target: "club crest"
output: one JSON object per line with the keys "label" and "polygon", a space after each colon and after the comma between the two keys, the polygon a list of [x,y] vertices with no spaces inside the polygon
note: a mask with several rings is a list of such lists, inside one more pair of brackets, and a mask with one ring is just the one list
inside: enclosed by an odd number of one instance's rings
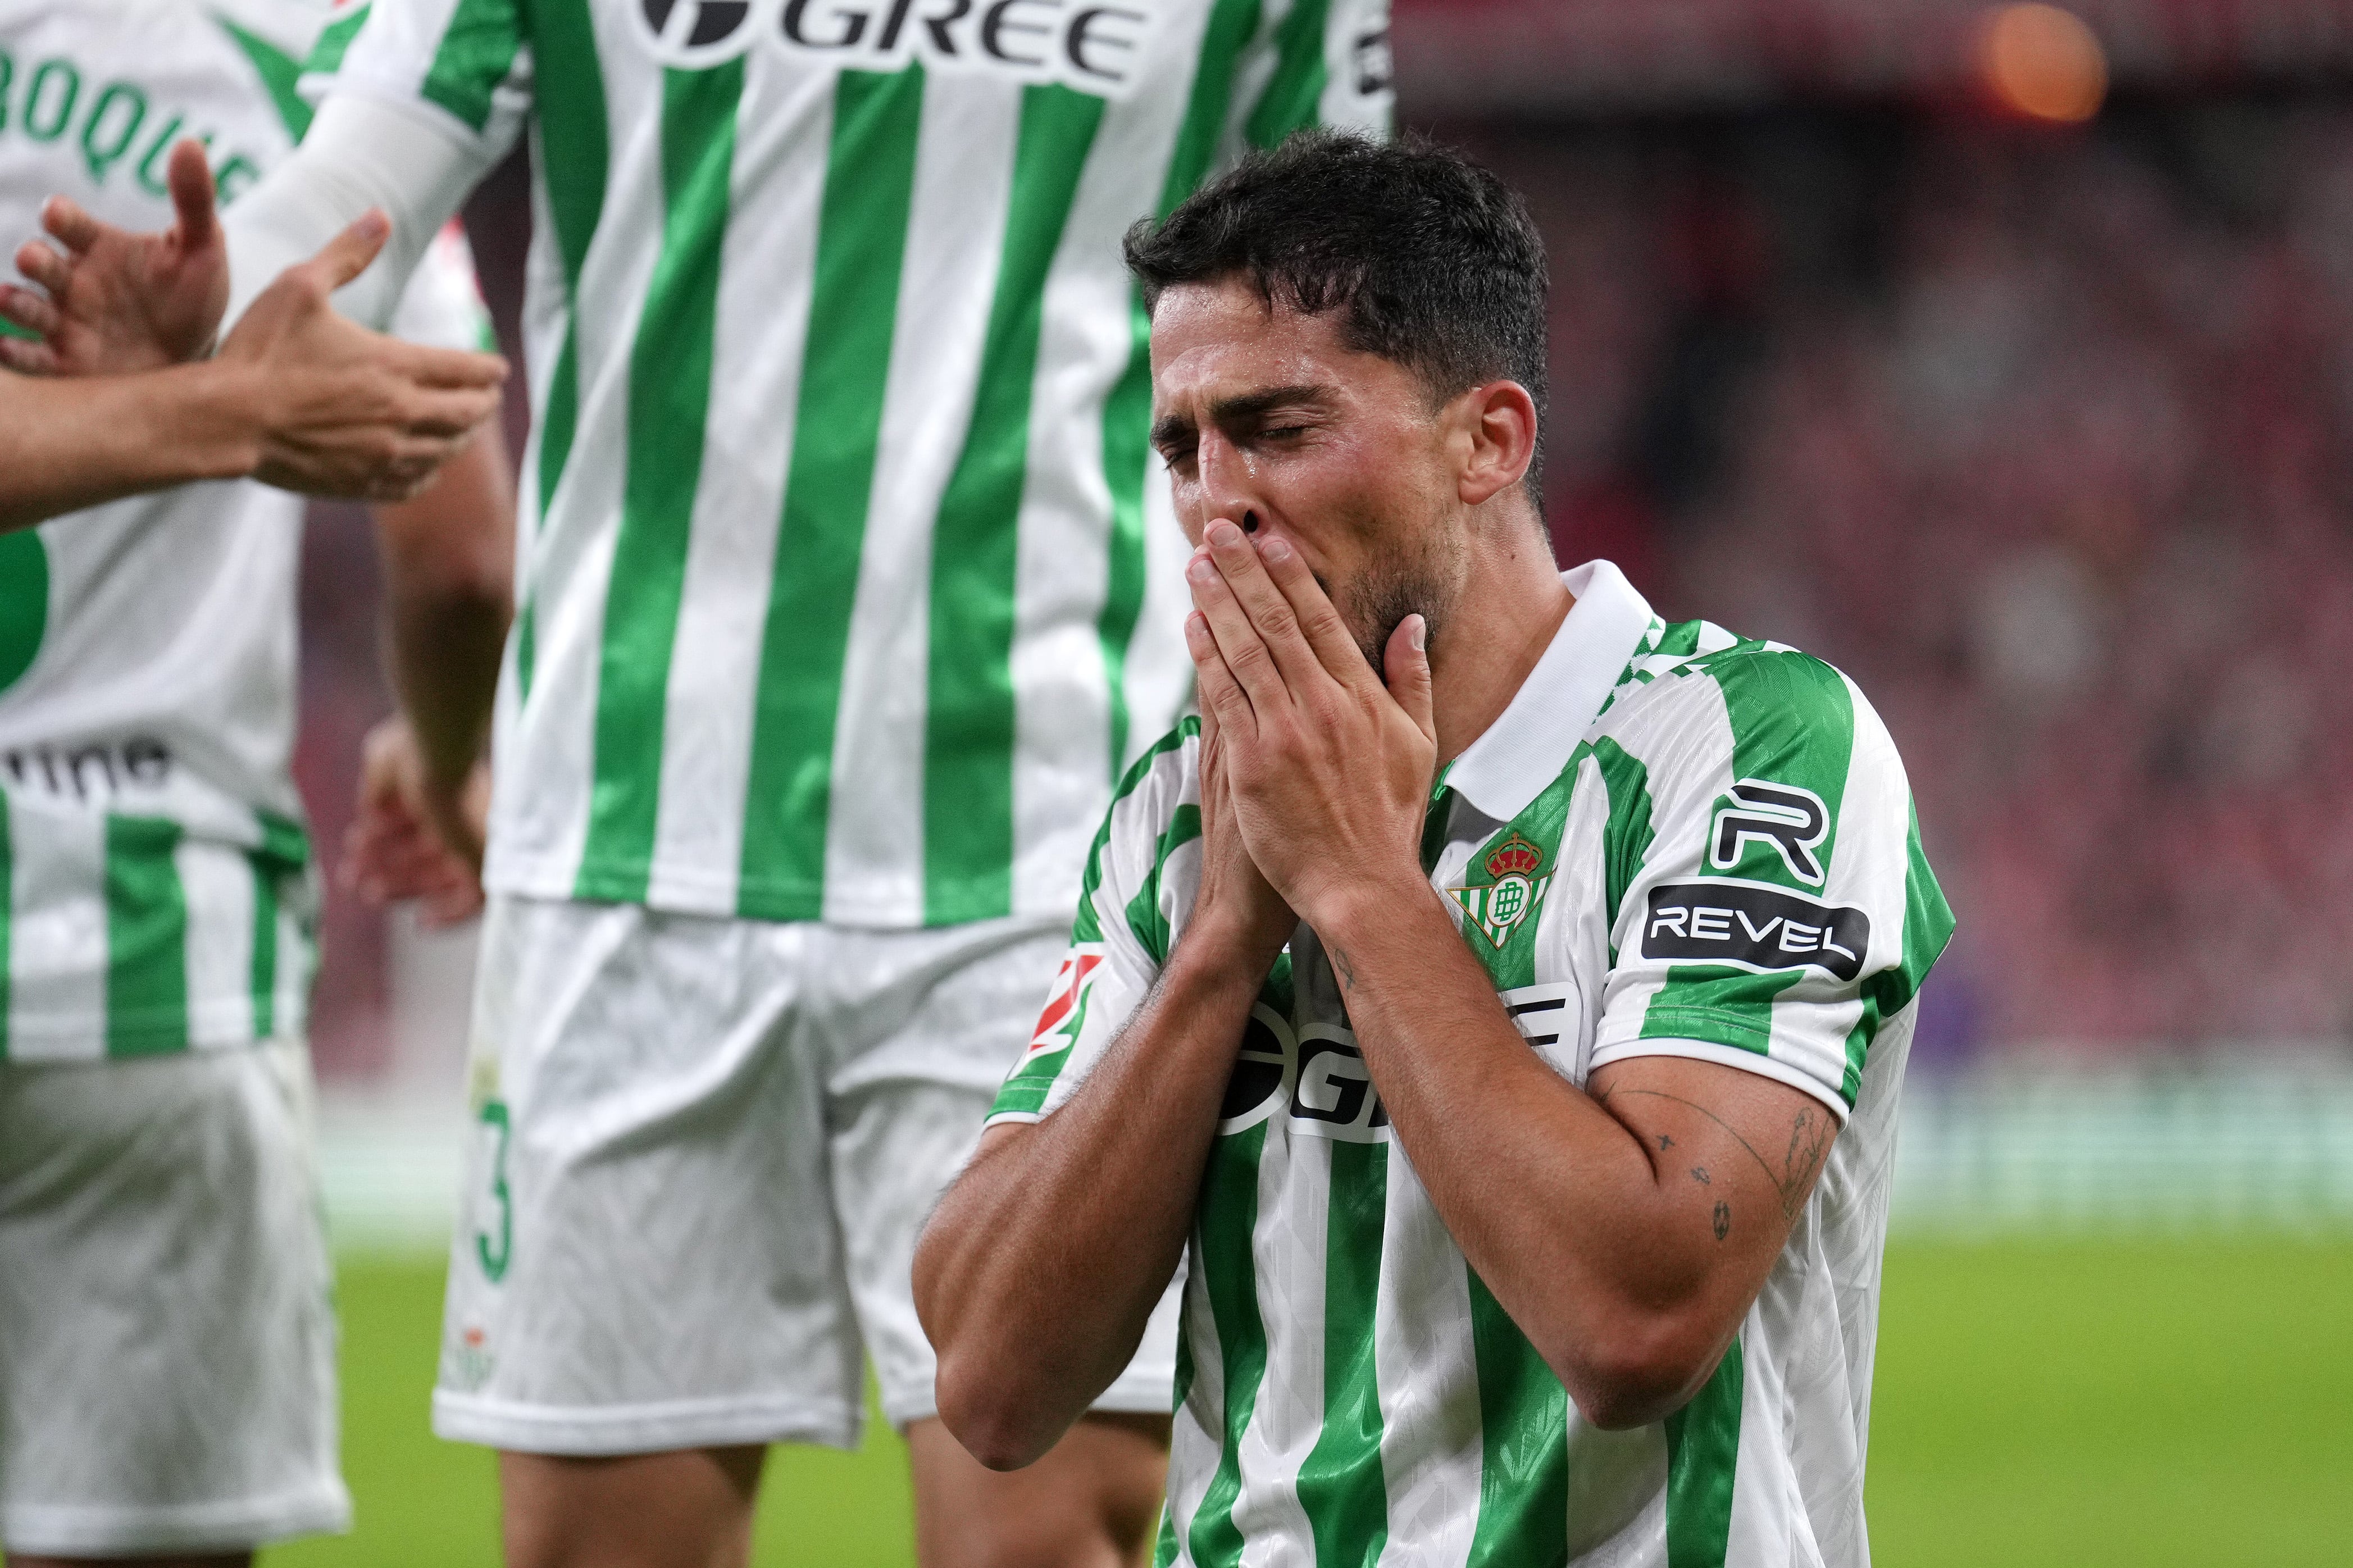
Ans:
{"label": "club crest", "polygon": [[1552,876],[1538,876],[1545,852],[1514,832],[1500,846],[1488,854],[1483,862],[1489,881],[1450,888],[1446,890],[1464,911],[1467,921],[1499,949],[1506,944],[1514,930],[1542,902]]}

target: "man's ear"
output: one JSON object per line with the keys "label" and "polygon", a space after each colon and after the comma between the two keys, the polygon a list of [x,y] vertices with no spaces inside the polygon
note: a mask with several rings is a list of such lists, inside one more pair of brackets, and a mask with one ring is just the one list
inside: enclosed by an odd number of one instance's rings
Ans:
{"label": "man's ear", "polygon": [[1491,382],[1462,394],[1454,401],[1461,420],[1461,429],[1468,437],[1463,465],[1458,474],[1458,494],[1464,504],[1477,506],[1520,481],[1526,472],[1536,450],[1537,416],[1531,395],[1519,383],[1507,379]]}

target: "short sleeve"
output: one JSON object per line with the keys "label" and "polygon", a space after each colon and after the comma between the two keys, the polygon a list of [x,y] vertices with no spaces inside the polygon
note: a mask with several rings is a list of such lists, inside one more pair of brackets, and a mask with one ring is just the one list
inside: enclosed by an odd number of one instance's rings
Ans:
{"label": "short sleeve", "polygon": [[484,157],[493,160],[513,145],[531,106],[532,60],[522,0],[373,0],[362,26],[339,42],[339,56],[314,50],[311,69],[332,71],[334,89],[434,107],[484,145]]}
{"label": "short sleeve", "polygon": [[1891,739],[1860,692],[1835,668],[1800,653],[1752,642],[1695,661],[1687,672],[1649,689],[1597,745],[1610,795],[1611,860],[1630,869],[1612,919],[1610,960],[1591,1067],[1651,1054],[1700,1058],[1769,1076],[1818,1097],[1842,1117],[1852,1110],[1879,1026],[1909,1005],[1952,931],[1952,916],[1921,851],[1907,782]]}
{"label": "short sleeve", "polygon": [[1166,961],[1177,914],[1198,885],[1199,813],[1195,771],[1198,756],[1198,721],[1189,719],[1139,759],[1125,777],[1092,846],[1069,950],[1027,1048],[1009,1074],[988,1115],[987,1124],[1037,1121],[1067,1100],[1149,994]]}
{"label": "short sleeve", "polygon": [[494,353],[495,339],[489,313],[481,296],[470,247],[460,226],[453,220],[436,236],[401,297],[389,327],[393,336],[427,346]]}

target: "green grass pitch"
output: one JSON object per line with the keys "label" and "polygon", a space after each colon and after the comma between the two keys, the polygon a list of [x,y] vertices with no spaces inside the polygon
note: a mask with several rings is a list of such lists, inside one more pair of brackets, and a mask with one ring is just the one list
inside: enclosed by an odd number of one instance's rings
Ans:
{"label": "green grass pitch", "polygon": [[[1875,1561],[1886,1568],[2064,1568],[2344,1564],[2353,1527],[2353,1244],[2251,1239],[2084,1243],[2056,1240],[1973,1245],[1908,1242],[1891,1248],[1883,1308],[1869,1490]],[[488,1454],[433,1440],[425,1423],[438,1321],[439,1263],[358,1259],[342,1267],[346,1468],[359,1514],[354,1534],[269,1552],[265,1568],[382,1568],[495,1563],[495,1486]],[[902,1448],[878,1422],[860,1454],[779,1449],[768,1468],[754,1555],[761,1567],[901,1568],[913,1561]]]}

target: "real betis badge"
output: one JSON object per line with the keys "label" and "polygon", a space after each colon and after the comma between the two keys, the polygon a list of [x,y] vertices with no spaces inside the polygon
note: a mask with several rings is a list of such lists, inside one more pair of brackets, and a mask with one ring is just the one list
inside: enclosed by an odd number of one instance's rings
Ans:
{"label": "real betis badge", "polygon": [[1468,920],[1499,950],[1506,944],[1514,930],[1541,901],[1552,878],[1535,875],[1543,862],[1543,851],[1515,833],[1485,858],[1484,866],[1491,880],[1485,885],[1451,887],[1447,891],[1463,910]]}

